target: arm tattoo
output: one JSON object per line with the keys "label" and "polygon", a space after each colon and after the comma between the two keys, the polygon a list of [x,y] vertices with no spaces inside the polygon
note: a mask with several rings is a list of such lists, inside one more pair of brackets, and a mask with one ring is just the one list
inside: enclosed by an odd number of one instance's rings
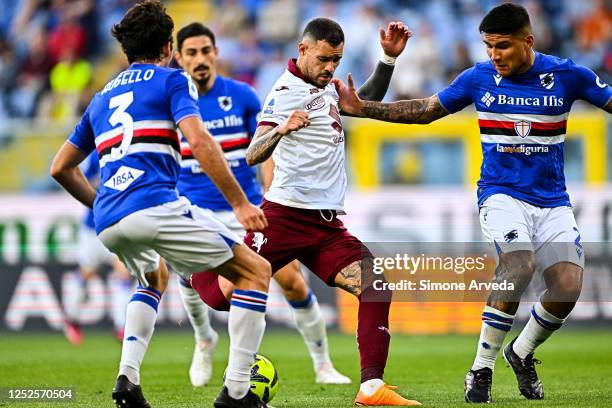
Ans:
{"label": "arm tattoo", "polygon": [[361,99],[366,100],[381,101],[384,97],[388,89],[394,69],[394,65],[389,65],[379,61],[376,68],[374,71],[364,84],[359,88],[358,95]]}
{"label": "arm tattoo", "polygon": [[426,124],[448,115],[448,112],[441,105],[436,95],[425,99],[405,100],[389,103],[384,103],[369,101],[364,101],[363,111],[364,117],[386,121],[411,124]]}
{"label": "arm tattoo", "polygon": [[246,153],[246,158],[248,165],[252,166],[263,162],[269,158],[282,137],[283,136],[277,132],[277,127],[272,128],[267,126],[258,129],[255,134],[252,141],[249,146]]}

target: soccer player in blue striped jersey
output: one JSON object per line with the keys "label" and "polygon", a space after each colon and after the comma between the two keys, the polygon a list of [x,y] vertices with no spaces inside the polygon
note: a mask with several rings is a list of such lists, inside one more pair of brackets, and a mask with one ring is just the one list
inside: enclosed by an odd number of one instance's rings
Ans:
{"label": "soccer player in blue striped jersey", "polygon": [[528,399],[542,399],[544,395],[542,385],[535,370],[534,350],[562,326],[580,295],[584,265],[584,252],[566,188],[563,170],[563,148],[569,111],[574,101],[583,100],[612,114],[612,89],[591,70],[572,61],[533,51],[534,41],[528,12],[519,5],[506,3],[492,9],[483,19],[479,27],[490,61],[477,64],[461,73],[448,88],[426,99],[399,101],[387,104],[359,99],[349,75],[348,86],[336,80],[341,108],[346,112],[358,116],[393,122],[427,124],[475,103],[481,134],[483,161],[477,193],[481,225],[485,237],[495,246],[499,256],[496,280],[513,283],[514,292],[492,291],[482,314],[482,327],[475,360],[465,379],[465,398],[467,402],[491,402],[492,375],[496,358],[506,334],[512,326],[521,296],[536,271],[542,273],[547,289],[533,307],[530,319],[519,335],[504,348],[503,355],[517,377],[520,392]]}
{"label": "soccer player in blue striped jersey", "polygon": [[[147,0],[132,6],[112,31],[131,65],[94,96],[81,120],[55,157],[51,167],[51,174],[66,190],[85,205],[93,207],[96,231],[107,248],[116,254],[140,283],[127,308],[125,332],[118,377],[111,396],[118,407],[149,407],[140,387],[140,367],[153,332],[159,302],[168,282],[167,261],[177,273],[187,278],[195,271],[212,270],[228,279],[235,285],[229,313],[230,354],[224,386],[214,403],[215,407],[263,407],[267,406],[249,389],[250,370],[265,330],[265,313],[271,268],[268,262],[241,243],[241,239],[212,217],[202,214],[175,190],[180,168],[180,143],[177,126],[189,143],[202,168],[222,191],[246,230],[260,230],[268,225],[262,211],[251,204],[233,176],[218,146],[201,121],[195,85],[184,72],[167,67],[172,51],[173,21],[159,0]],[[95,190],[84,177],[77,165],[95,149],[99,157],[101,172],[99,189]]]}
{"label": "soccer player in blue striped jersey", "polygon": [[[256,171],[246,163],[245,153],[257,126],[257,118],[261,109],[261,104],[254,90],[248,84],[218,75],[216,65],[218,52],[213,31],[200,23],[192,23],[178,30],[175,60],[193,79],[199,92],[198,102],[205,125],[220,145],[232,171],[252,204],[260,205],[262,200],[262,190],[256,178]],[[337,371],[333,366],[329,354],[325,322],[316,297],[308,287],[300,271],[299,261],[293,261],[273,276],[292,307],[297,328],[303,337],[313,361],[317,383],[332,384],[348,384],[351,380]],[[182,137],[181,144],[182,163],[177,188],[180,194],[186,196],[192,204],[210,212],[231,230],[242,237],[246,232],[233,213],[230,205],[207,175],[203,173],[186,140]],[[209,382],[212,372],[212,355],[218,336],[210,324],[208,307],[192,287],[189,281],[179,276],[179,286],[182,300],[195,333],[196,345],[189,373],[193,387],[203,386]],[[223,289],[230,295],[233,288],[231,283],[220,276]]]}

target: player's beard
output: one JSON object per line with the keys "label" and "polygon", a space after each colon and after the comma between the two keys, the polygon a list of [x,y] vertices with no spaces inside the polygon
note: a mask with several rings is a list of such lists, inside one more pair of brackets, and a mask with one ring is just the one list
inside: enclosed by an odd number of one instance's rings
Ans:
{"label": "player's beard", "polygon": [[[327,71],[323,71],[317,76],[316,81],[315,83],[320,87],[324,87],[328,85],[332,79],[333,78],[333,74]],[[323,75],[328,75],[324,77],[320,76]]]}

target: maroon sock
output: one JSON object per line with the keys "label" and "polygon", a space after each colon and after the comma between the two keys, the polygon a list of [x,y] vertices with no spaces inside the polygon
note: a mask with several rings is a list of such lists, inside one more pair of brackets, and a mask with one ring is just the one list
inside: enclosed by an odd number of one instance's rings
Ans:
{"label": "maroon sock", "polygon": [[218,279],[219,279],[218,275],[209,271],[208,272],[196,273],[191,275],[191,286],[199,295],[202,300],[210,307],[218,311],[229,311],[230,304],[221,290]]}
{"label": "maroon sock", "polygon": [[360,356],[361,376],[361,383],[371,379],[377,378],[382,379],[387,359],[390,340],[390,336],[388,328],[389,324],[389,313],[391,298],[391,291],[378,291],[369,286],[359,297],[359,302],[357,333],[357,338]]}

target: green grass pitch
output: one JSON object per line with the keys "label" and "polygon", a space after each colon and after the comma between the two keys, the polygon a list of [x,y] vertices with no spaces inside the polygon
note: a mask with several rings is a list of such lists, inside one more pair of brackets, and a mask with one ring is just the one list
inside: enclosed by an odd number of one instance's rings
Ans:
{"label": "green grass pitch", "polygon": [[[76,387],[76,400],[71,402],[35,403],[0,401],[1,407],[112,407],[110,392],[113,386],[120,354],[120,344],[108,333],[86,332],[85,342],[80,348],[70,347],[59,333],[0,334],[0,387]],[[497,407],[612,407],[612,330],[566,330],[558,333],[538,350],[536,357],[544,362],[537,368],[544,384],[546,397],[544,401],[526,401],[519,395],[513,373],[499,357],[493,381],[493,399]],[[466,406],[463,400],[463,378],[472,361],[476,345],[477,336],[406,336],[394,335],[385,380],[397,386],[405,396],[419,400],[427,407],[447,407]],[[330,333],[331,354],[337,368],[352,378],[354,383],[348,386],[323,386],[315,384],[310,359],[299,335],[292,331],[269,331],[265,337],[260,353],[270,358],[279,371],[281,389],[271,404],[275,407],[351,407],[359,378],[359,361],[354,336]],[[192,336],[186,331],[158,330],[153,338],[142,369],[141,379],[145,395],[153,407],[209,407],[220,388],[222,374],[225,367],[228,343],[224,333],[215,355],[213,383],[201,389],[193,389],[189,384],[188,371],[193,345]]]}

